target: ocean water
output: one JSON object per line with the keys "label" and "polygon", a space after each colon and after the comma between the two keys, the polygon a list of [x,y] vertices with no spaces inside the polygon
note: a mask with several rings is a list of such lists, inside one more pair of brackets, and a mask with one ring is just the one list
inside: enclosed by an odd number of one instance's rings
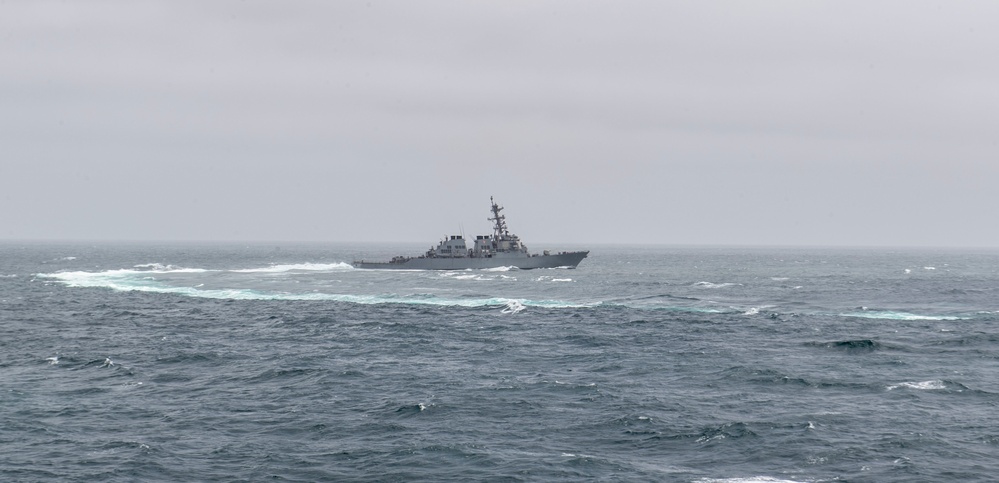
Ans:
{"label": "ocean water", "polygon": [[680,481],[684,482],[995,481],[999,476],[999,251],[590,246],[591,254],[575,269],[430,272],[353,270],[350,260],[422,252],[423,245],[357,245],[36,244],[0,243],[0,481]]}

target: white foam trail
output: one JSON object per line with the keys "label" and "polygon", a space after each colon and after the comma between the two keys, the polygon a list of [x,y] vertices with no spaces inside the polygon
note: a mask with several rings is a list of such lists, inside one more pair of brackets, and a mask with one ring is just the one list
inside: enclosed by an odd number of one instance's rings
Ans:
{"label": "white foam trail", "polygon": [[71,287],[89,287],[98,288],[102,287],[125,291],[130,290],[142,290],[144,286],[151,283],[152,278],[148,277],[148,273],[167,273],[162,271],[144,271],[124,269],[101,272],[92,272],[76,271],[72,272],[42,273],[37,274],[38,277],[54,279]]}
{"label": "white foam trail", "polygon": [[165,265],[158,263],[150,263],[146,264],[134,265],[133,268],[144,269],[149,269],[147,270],[140,270],[141,273],[201,273],[208,272],[211,270],[196,268],[188,268],[178,267],[171,265]]}
{"label": "white foam trail", "polygon": [[279,273],[295,271],[335,271],[354,270],[355,268],[347,263],[340,262],[336,263],[324,264],[310,263],[288,264],[273,265],[268,267],[244,269],[230,270],[230,272],[239,273]]}
{"label": "white foam trail", "polygon": [[210,299],[241,300],[332,301],[370,305],[379,304],[402,304],[465,307],[469,308],[493,306],[502,306],[511,311],[518,312],[527,306],[550,308],[576,308],[591,307],[596,304],[575,303],[566,301],[548,300],[533,301],[502,298],[449,299],[425,294],[402,296],[391,294],[367,295],[326,293],[322,292],[290,293],[268,292],[249,289],[202,289],[203,283],[196,286],[171,286],[156,280],[148,274],[156,272],[123,269],[100,272],[62,272],[47,274],[36,274],[40,277],[51,278],[70,287],[91,288],[106,288],[118,291],[131,291],[170,294]]}
{"label": "white foam trail", "polygon": [[[282,264],[265,267],[244,269],[224,270],[212,270],[200,268],[190,268],[180,267],[158,263],[151,263],[134,265],[135,272],[140,273],[195,273],[218,272],[226,271],[232,273],[279,273],[297,271],[325,271],[354,270],[353,266],[347,263],[339,262],[327,264],[308,263],[292,264]],[[100,273],[126,273],[125,270],[114,271],[115,270]],[[84,273],[94,273],[92,272],[81,272]]]}
{"label": "white foam trail", "polygon": [[[188,268],[158,263],[137,264],[131,269],[121,269],[98,272],[75,271],[37,274],[39,277],[55,279],[72,287],[104,287],[120,290],[147,290],[152,279],[149,274],[173,274],[220,272],[224,270],[211,270],[200,268]],[[296,271],[332,271],[355,270],[352,266],[346,263],[341,262],[329,264],[315,264],[311,263],[276,265],[268,267],[248,269],[226,270],[231,273],[282,273]],[[136,280],[146,280],[147,282],[136,285]]]}

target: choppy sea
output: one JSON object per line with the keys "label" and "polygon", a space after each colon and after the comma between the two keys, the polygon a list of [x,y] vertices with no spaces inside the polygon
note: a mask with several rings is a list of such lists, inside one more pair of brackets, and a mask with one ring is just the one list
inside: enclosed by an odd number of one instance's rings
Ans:
{"label": "choppy sea", "polygon": [[678,481],[682,482],[995,481],[999,476],[999,251],[598,246],[550,248],[592,250],[577,269],[449,271],[373,271],[352,269],[349,261],[423,252],[423,245],[187,244],[0,243],[0,481]]}

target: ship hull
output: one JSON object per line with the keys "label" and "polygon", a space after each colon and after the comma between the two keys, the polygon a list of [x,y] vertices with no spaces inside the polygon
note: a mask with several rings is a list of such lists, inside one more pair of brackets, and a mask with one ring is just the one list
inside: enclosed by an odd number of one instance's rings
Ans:
{"label": "ship hull", "polygon": [[549,255],[540,255],[517,257],[504,257],[500,256],[484,258],[467,257],[457,258],[432,257],[412,258],[403,261],[385,262],[373,262],[357,261],[353,263],[354,268],[367,269],[438,270],[451,270],[484,269],[504,267],[515,267],[521,269],[554,268],[562,267],[574,268],[588,255],[589,251],[580,251],[576,252],[566,252]]}

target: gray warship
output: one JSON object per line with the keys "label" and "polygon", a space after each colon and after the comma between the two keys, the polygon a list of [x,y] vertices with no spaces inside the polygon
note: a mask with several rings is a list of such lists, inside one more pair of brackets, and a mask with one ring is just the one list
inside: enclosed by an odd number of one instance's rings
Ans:
{"label": "gray warship", "polygon": [[550,268],[574,268],[588,255],[589,251],[578,251],[551,253],[547,249],[541,254],[531,254],[516,234],[509,233],[501,207],[490,196],[492,216],[488,220],[494,222],[493,235],[478,235],[469,249],[463,235],[451,235],[440,242],[436,247],[432,247],[423,255],[414,257],[397,256],[386,262],[353,261],[354,268],[367,269],[451,270],[482,269],[505,267],[515,267],[521,269]]}

